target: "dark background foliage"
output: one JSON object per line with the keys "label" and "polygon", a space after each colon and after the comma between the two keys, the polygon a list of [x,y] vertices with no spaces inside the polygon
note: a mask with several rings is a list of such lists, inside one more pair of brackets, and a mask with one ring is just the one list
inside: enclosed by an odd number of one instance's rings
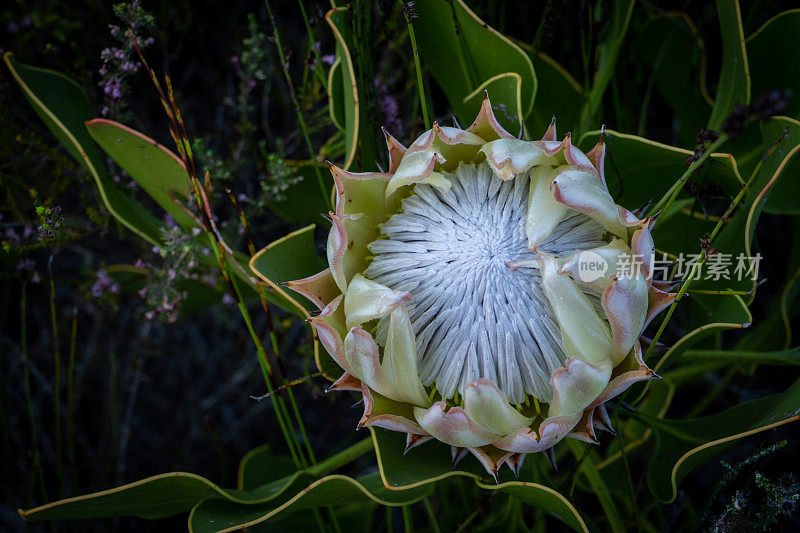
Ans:
{"label": "dark background foliage", "polygon": [[[175,262],[176,249],[156,251],[114,221],[103,207],[93,181],[54,140],[5,70],[0,68],[0,214],[0,239],[8,244],[0,254],[0,527],[11,530],[26,529],[15,509],[124,483],[160,472],[178,470],[195,472],[226,486],[235,486],[239,457],[264,442],[281,451],[283,444],[267,403],[250,399],[265,392],[252,344],[235,307],[224,298],[213,303],[182,301],[172,321],[158,298],[171,288],[170,273],[217,276],[215,270]],[[280,215],[281,188],[297,186],[292,161],[308,158],[264,5],[239,2],[177,2],[143,2],[154,23],[143,31],[154,43],[144,51],[155,70],[169,73],[191,137],[202,142],[199,159],[218,184],[215,200],[221,220],[236,221],[222,190],[227,186],[241,198],[258,248],[298,226]],[[26,63],[62,71],[87,89],[98,112],[105,106],[101,51],[119,44],[109,26],[122,24],[107,1],[14,1],[0,10],[0,46]],[[705,43],[708,89],[714,88],[721,58],[719,27],[712,2],[639,2],[600,117],[607,127],[690,149],[698,128],[681,125],[659,92],[647,90],[653,66],[642,53],[644,21],[655,13],[678,10],[687,12]],[[684,484],[676,502],[663,510],[664,528],[694,520],[697,529],[710,529],[715,521],[734,532],[741,524],[721,522],[732,497],[755,513],[770,503],[752,481],[755,470],[774,480],[797,469],[798,434],[794,424],[780,431],[761,433],[726,452],[725,460],[733,464],[783,439],[789,443],[749,466],[709,502],[709,493],[727,469],[713,459]],[[608,3],[555,0],[551,2],[471,2],[472,9],[497,29],[530,44],[539,31],[539,46],[584,85],[590,81],[580,49],[602,37]],[[405,24],[397,2],[374,2],[368,53],[375,83],[363,97],[376,136],[382,124],[405,143],[425,129],[417,112],[413,65],[408,60]],[[287,68],[311,130],[313,145],[333,161],[344,152],[343,141],[328,118],[325,94],[311,67],[322,67],[309,46],[306,30],[294,2],[272,3],[287,56]],[[353,430],[360,413],[349,395],[323,395],[324,381],[316,377],[295,390],[318,457],[336,451],[360,438]],[[682,389],[670,413],[689,414],[709,389],[720,388],[705,412],[714,412],[752,398],[784,390],[795,376],[775,370],[751,375],[723,370],[708,373],[694,386]],[[171,147],[165,116],[148,76],[142,71],[127,77],[117,119]],[[288,377],[302,377],[314,372],[307,329],[300,321],[279,313],[277,319]],[[782,218],[766,215],[758,228],[763,255],[781,258],[798,235]],[[125,519],[59,525],[58,529],[140,531],[184,528],[183,516],[159,523]],[[790,6],[788,2],[753,1],[742,7],[745,35]],[[322,17],[329,5],[307,1],[306,8],[322,61],[333,52],[333,40]],[[436,83],[427,77],[436,118],[446,124],[452,112]],[[767,283],[753,307],[756,318],[774,305],[780,285]],[[132,265],[138,260],[149,266],[146,280],[114,270],[114,265]],[[576,495],[578,507],[591,514],[598,505],[590,496]],[[763,277],[781,279],[782,265],[765,262]],[[222,229],[244,248],[236,222]],[[800,524],[785,518],[776,527],[791,531]],[[37,214],[36,207],[60,208],[60,214]],[[264,317],[255,313],[257,331],[265,330]],[[61,398],[58,422],[54,414],[56,390]],[[61,361],[58,382],[53,364],[56,351]],[[358,161],[366,171],[384,162]],[[54,231],[39,240],[40,226]],[[131,181],[119,172],[120,183]]]}

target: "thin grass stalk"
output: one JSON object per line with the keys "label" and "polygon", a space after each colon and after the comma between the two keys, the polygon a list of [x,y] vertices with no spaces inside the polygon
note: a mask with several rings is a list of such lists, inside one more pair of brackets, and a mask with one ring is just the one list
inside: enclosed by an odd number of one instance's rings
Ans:
{"label": "thin grass stalk", "polygon": [[411,17],[405,8],[405,4],[402,0],[398,0],[402,7],[401,11],[406,22],[413,55],[416,74],[416,80],[422,114],[426,130],[431,128],[431,122],[429,116],[424,85],[423,81],[418,49]]}
{"label": "thin grass stalk", "polygon": [[53,256],[51,254],[48,261],[49,283],[49,304],[53,339],[54,373],[53,393],[54,397],[54,431],[55,449],[57,469],[57,476],[62,495],[65,490],[63,467],[63,450],[61,420],[61,358],[59,344],[57,311],[55,304],[55,287],[52,269]]}
{"label": "thin grass stalk", "polygon": [[316,65],[314,71],[316,76],[327,92],[328,84],[327,86],[328,81],[323,72],[322,63],[323,65],[319,51],[315,45],[314,35],[305,9],[303,0],[298,0],[298,4],[304,23],[308,36],[310,46],[316,61]]}
{"label": "thin grass stalk", "polygon": [[67,383],[67,410],[66,433],[70,467],[73,485],[77,485],[77,476],[78,472],[75,454],[73,421],[74,405],[74,379],[77,333],[77,320],[78,308],[74,306],[72,314],[69,356],[68,362]]}
{"label": "thin grass stalk", "polygon": [[276,22],[270,5],[269,0],[265,0],[265,4],[267,9],[270,22],[281,68],[286,81],[289,92],[290,98],[297,114],[298,121],[309,155],[313,162],[316,177],[321,194],[326,205],[331,206],[329,193],[326,189],[317,161],[316,154],[313,147],[303,113],[298,101],[287,65],[285,56]]}
{"label": "thin grass stalk", "polygon": [[30,383],[30,368],[27,337],[27,282],[23,281],[21,285],[20,308],[21,340],[21,347],[23,359],[23,377],[26,401],[26,405],[30,428],[31,428],[31,439],[33,454],[32,474],[29,486],[29,505],[32,505],[35,482],[38,476],[45,501],[48,499],[45,485],[39,445],[39,438]]}

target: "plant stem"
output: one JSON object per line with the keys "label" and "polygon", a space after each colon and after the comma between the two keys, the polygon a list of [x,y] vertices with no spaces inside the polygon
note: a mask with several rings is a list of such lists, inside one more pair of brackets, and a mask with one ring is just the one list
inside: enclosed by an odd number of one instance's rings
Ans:
{"label": "plant stem", "polygon": [[[710,245],[725,223],[741,201],[758,174],[763,164],[777,148],[788,133],[784,130],[784,135],[771,146],[753,170],[748,180],[739,191],[713,229],[709,234],[708,241]],[[650,354],[660,338],[679,301],[683,298],[692,282],[707,258],[707,251],[703,248],[699,260],[695,263],[687,278],[683,283],[676,298],[670,306],[666,315],[656,333],[644,356],[645,360]],[[676,198],[682,187],[682,183],[687,180],[693,165],[707,158],[714,149],[729,137],[722,133],[717,140],[705,151],[702,157],[693,163],[684,175],[670,190],[674,190],[666,202],[665,209]],[[666,196],[659,203],[663,202]]]}
{"label": "plant stem", "polygon": [[[591,457],[585,457],[582,462],[581,469],[589,482],[603,509],[612,531],[624,533],[626,529],[616,507],[609,491],[598,471]],[[580,444],[576,441],[570,440],[568,443],[571,450],[576,459],[581,457],[583,451]]]}
{"label": "plant stem", "polygon": [[53,340],[54,363],[54,375],[53,392],[54,396],[55,440],[55,449],[57,468],[57,475],[62,494],[63,494],[65,489],[63,471],[62,445],[61,434],[61,399],[60,395],[61,375],[61,363],[58,334],[57,313],[55,303],[55,287],[52,269],[53,256],[51,254],[48,261],[48,269],[50,281],[49,286],[49,303],[50,309]]}
{"label": "plant stem", "polygon": [[[420,102],[423,118],[426,130],[431,128],[431,123],[429,115],[422,75],[422,71],[419,58],[419,52],[417,47],[414,29],[410,17],[403,11],[403,15],[406,21],[413,54],[416,74],[416,79]],[[405,5],[402,0],[398,0],[402,7]]]}
{"label": "plant stem", "polygon": [[74,378],[76,347],[77,333],[77,320],[78,308],[74,306],[72,318],[70,346],[69,354],[67,378],[67,422],[66,429],[68,450],[73,486],[77,484],[77,468],[75,455],[73,421],[74,395]]}
{"label": "plant stem", "polygon": [[316,75],[320,82],[327,92],[327,81],[326,77],[323,73],[321,57],[315,44],[313,32],[308,19],[304,5],[304,0],[298,0],[298,4],[308,36],[311,49],[315,57],[316,65],[314,70]]}
{"label": "plant stem", "polygon": [[435,514],[432,506],[428,497],[424,497],[422,501],[425,510],[428,515],[429,520],[429,524],[434,533],[441,533],[437,518]]}
{"label": "plant stem", "polygon": [[[26,404],[28,417],[31,430],[31,447],[33,451],[33,469],[39,477],[40,484],[44,493],[44,499],[48,500],[44,481],[43,470],[41,464],[39,445],[38,432],[35,416],[30,383],[30,375],[27,336],[27,299],[26,292],[27,284],[24,280],[21,285],[20,310],[21,340],[21,347],[23,359],[23,379],[26,398]],[[29,505],[33,500],[33,496],[35,477],[32,475],[29,498]]]}
{"label": "plant stem", "polygon": [[687,169],[658,202],[650,208],[649,215],[651,216],[661,211],[666,211],[677,197],[682,190],[684,185],[695,171],[710,157],[712,153],[728,139],[727,134],[720,134],[718,138],[711,144],[707,148],[699,158],[691,163]]}
{"label": "plant stem", "polygon": [[413,519],[411,513],[410,506],[404,504],[401,508],[403,518],[404,528],[405,533],[412,533],[414,529],[413,523]]}

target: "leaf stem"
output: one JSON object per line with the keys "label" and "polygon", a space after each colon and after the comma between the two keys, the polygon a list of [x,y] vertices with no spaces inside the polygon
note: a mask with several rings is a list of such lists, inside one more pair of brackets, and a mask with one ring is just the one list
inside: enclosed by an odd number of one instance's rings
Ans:
{"label": "leaf stem", "polygon": [[650,216],[661,211],[666,211],[674,201],[682,190],[684,185],[695,171],[708,159],[715,150],[728,140],[727,134],[720,134],[716,140],[710,144],[700,157],[691,163],[687,169],[658,202],[650,208],[649,213]]}
{"label": "leaf stem", "polygon": [[[431,124],[426,99],[425,88],[423,82],[421,64],[420,66],[419,52],[416,41],[413,25],[409,16],[404,10],[403,15],[407,25],[409,37],[411,44],[415,67],[417,87],[418,91],[423,118],[426,130],[431,128]],[[398,0],[402,7],[405,5],[402,0]]]}

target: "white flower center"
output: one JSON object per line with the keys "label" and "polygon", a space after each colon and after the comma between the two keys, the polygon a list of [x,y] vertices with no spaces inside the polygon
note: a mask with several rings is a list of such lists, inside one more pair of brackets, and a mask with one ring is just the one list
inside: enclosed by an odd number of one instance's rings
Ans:
{"label": "white flower center", "polygon": [[[444,399],[452,397],[456,391],[462,394],[466,385],[480,378],[487,378],[495,382],[512,403],[522,403],[528,394],[548,403],[552,399],[551,374],[570,355],[563,352],[560,330],[541,285],[541,277],[535,265],[536,257],[527,247],[525,224],[528,209],[529,173],[522,174],[507,182],[497,178],[486,163],[476,165],[461,164],[454,173],[441,173],[453,183],[450,191],[444,192],[432,186],[417,184],[412,195],[402,202],[403,209],[382,225],[381,232],[387,238],[374,241],[369,247],[375,257],[365,273],[368,278],[394,289],[411,292],[413,299],[408,308],[416,338],[420,377],[425,387],[434,384]],[[563,257],[574,251],[603,245],[601,227],[584,215],[574,213],[561,221],[540,249]],[[378,330],[379,341],[385,338],[385,323],[380,323]],[[509,263],[529,262],[512,268]]]}

